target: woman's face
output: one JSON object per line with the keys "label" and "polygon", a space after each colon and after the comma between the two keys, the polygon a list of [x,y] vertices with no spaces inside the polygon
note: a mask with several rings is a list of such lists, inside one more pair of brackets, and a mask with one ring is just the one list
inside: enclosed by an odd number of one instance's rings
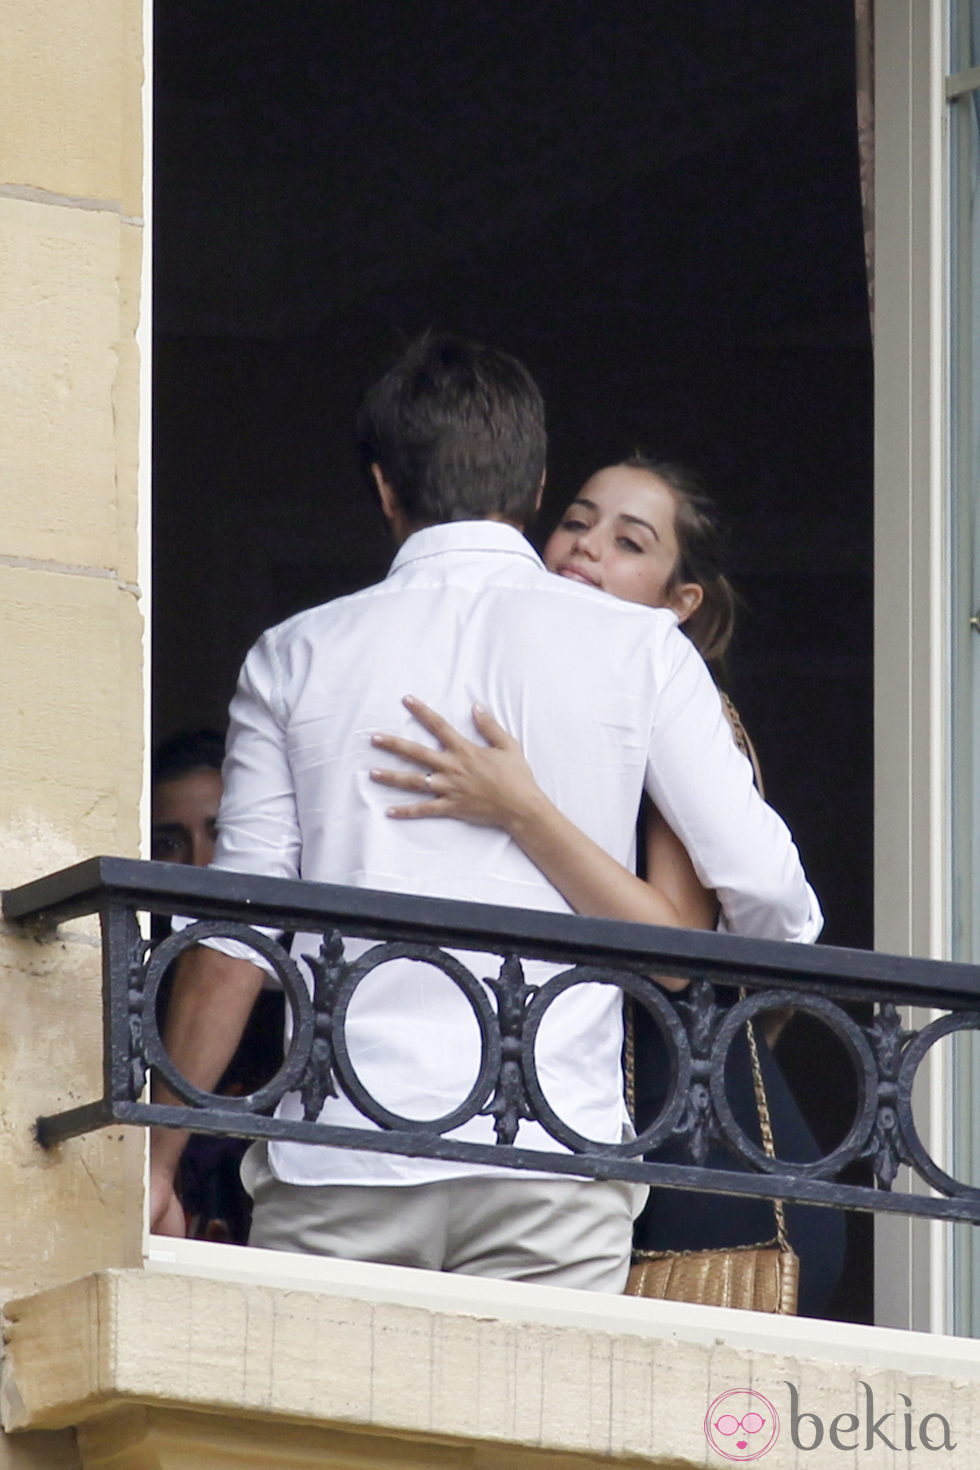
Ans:
{"label": "woman's face", "polygon": [[671,606],[683,621],[700,603],[703,593],[697,582],[669,586],[678,561],[675,493],[661,480],[645,470],[619,465],[601,470],[588,481],[570,505],[544,548],[543,559],[550,572],[590,585],[622,599],[652,607]]}

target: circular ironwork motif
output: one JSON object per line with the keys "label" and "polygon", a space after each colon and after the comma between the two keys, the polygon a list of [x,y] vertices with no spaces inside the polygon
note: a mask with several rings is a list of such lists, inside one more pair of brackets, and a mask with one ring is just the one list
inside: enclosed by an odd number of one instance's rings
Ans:
{"label": "circular ironwork motif", "polygon": [[[723,1135],[739,1159],[761,1172],[776,1173],[788,1170],[802,1177],[824,1178],[833,1176],[859,1155],[874,1126],[877,1109],[877,1068],[869,1043],[860,1028],[842,1008],[823,997],[802,995],[797,991],[769,991],[749,996],[732,1006],[718,1032],[711,1052],[710,1087],[713,1104]],[[813,1015],[825,1023],[841,1041],[855,1070],[858,1096],[856,1114],[845,1138],[828,1154],[812,1162],[771,1158],[746,1135],[734,1117],[725,1090],[725,1071],[728,1052],[736,1037],[748,1022],[764,1011],[788,1006]]]}
{"label": "circular ironwork motif", "polygon": [[947,1035],[961,1031],[980,1030],[980,1012],[953,1012],[930,1023],[916,1034],[904,1053],[898,1076],[896,1108],[901,1134],[915,1168],[933,1187],[943,1194],[965,1200],[980,1201],[980,1187],[964,1184],[942,1170],[924,1148],[915,1123],[912,1106],[912,1092],[917,1069],[932,1046]]}
{"label": "circular ironwork motif", "polygon": [[[464,1123],[477,1114],[487,1099],[500,1070],[501,1048],[496,1015],[483,984],[455,957],[435,947],[421,944],[391,942],[376,945],[352,963],[338,991],[334,1012],[332,1040],[336,1073],[346,1094],[357,1109],[384,1129],[430,1134],[441,1134]],[[478,1074],[469,1092],[456,1108],[438,1118],[422,1120],[405,1117],[386,1108],[364,1086],[356,1072],[347,1046],[346,1023],[348,1008],[358,985],[378,966],[399,959],[408,959],[424,963],[438,970],[456,985],[470,1004],[480,1030],[481,1062]]]}
{"label": "circular ironwork motif", "polygon": [[[659,1146],[671,1133],[685,1105],[690,1084],[692,1067],[691,1053],[683,1026],[673,1006],[649,979],[626,972],[587,966],[577,966],[553,977],[537,989],[528,1007],[523,1033],[522,1062],[526,1087],[535,1118],[551,1136],[575,1153],[591,1152],[616,1157],[634,1157]],[[538,1031],[548,1009],[558,997],[570,988],[582,984],[614,985],[627,994],[653,1017],[663,1032],[671,1068],[672,1082],[664,1109],[636,1138],[619,1143],[612,1143],[590,1140],[573,1129],[558,1116],[547,1101],[537,1076],[535,1049]]]}
{"label": "circular ironwork motif", "polygon": [[[314,1033],[314,1016],[308,988],[300,970],[280,943],[247,925],[214,920],[200,921],[170,936],[154,949],[146,968],[142,1009],[143,1050],[146,1061],[179,1097],[196,1107],[215,1107],[224,1112],[251,1113],[272,1110],[284,1094],[300,1086],[309,1061]],[[282,1064],[272,1078],[254,1093],[244,1096],[233,1096],[205,1091],[191,1083],[174,1065],[164,1047],[157,1023],[157,1000],[159,988],[168,969],[185,950],[210,937],[230,938],[246,944],[267,959],[281,983],[292,1013],[292,1037]]]}

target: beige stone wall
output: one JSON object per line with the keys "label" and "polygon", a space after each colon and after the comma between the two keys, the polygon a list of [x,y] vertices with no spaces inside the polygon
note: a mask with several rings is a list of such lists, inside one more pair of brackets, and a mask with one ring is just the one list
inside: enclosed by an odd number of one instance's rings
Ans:
{"label": "beige stone wall", "polygon": [[[142,0],[0,0],[0,507],[0,887],[7,887],[97,852],[137,855],[142,762],[143,626],[138,583],[137,494],[140,363],[136,346],[142,250]],[[100,1045],[99,954],[92,927],[75,926],[45,943],[4,930],[0,944],[0,1293],[48,1284],[106,1265],[131,1264],[139,1258],[141,1226],[141,1140],[103,1134],[42,1156],[30,1132],[36,1115],[89,1099],[99,1086]],[[0,1441],[0,1467],[75,1464],[74,1436],[61,1434]]]}

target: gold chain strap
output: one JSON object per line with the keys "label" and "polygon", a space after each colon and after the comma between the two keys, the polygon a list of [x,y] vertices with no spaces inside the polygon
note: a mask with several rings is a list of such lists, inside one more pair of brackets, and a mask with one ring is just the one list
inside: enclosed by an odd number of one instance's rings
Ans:
{"label": "gold chain strap", "polygon": [[625,1099],[630,1120],[636,1131],[635,1050],[634,1006],[630,997],[624,994],[624,1018],[625,1022],[624,1055]]}
{"label": "gold chain strap", "polygon": [[[753,1024],[751,1020],[746,1023],[751,1060],[755,1096],[764,1151],[769,1158],[776,1158],[774,1139]],[[630,997],[624,997],[625,1003],[624,1071],[625,1083],[625,1098],[630,1119],[635,1129],[636,1123],[634,1003]],[[775,1198],[772,1202],[776,1224],[776,1239],[781,1251],[790,1250],[785,1218],[784,1201]],[[740,1000],[745,1000],[747,992],[743,986],[739,992]]]}
{"label": "gold chain strap", "polygon": [[761,797],[765,795],[761,770],[757,755],[736,708],[727,693],[721,694],[724,711],[731,727],[736,745],[742,754],[746,756],[752,766],[754,781]]}
{"label": "gold chain strap", "polygon": [[[746,1028],[751,1056],[754,1087],[764,1151],[769,1158],[776,1158],[775,1148],[767,1097],[764,1086],[758,1052],[757,1042],[751,1018],[746,1024]],[[789,1249],[789,1245],[786,1227],[784,1203],[781,1199],[773,1199],[773,1205],[776,1223],[776,1236],[780,1249],[785,1251]],[[746,1000],[746,989],[740,986],[740,1000]]]}
{"label": "gold chain strap", "polygon": [[[764,1151],[769,1158],[776,1157],[770,1114],[763,1080],[754,1027],[751,1019],[746,1025],[751,1061],[755,1096]],[[624,1070],[626,1089],[626,1104],[631,1121],[636,1128],[635,1099],[635,1043],[634,1004],[630,997],[624,997],[625,1009]],[[761,772],[755,752],[736,709],[728,695],[722,693],[722,701],[738,748],[749,760],[753,768],[755,783],[761,795],[763,791]],[[773,1205],[776,1224],[776,1239],[781,1251],[790,1251],[786,1227],[784,1201],[774,1198]],[[739,987],[740,1000],[745,1001],[747,993],[745,987]]]}

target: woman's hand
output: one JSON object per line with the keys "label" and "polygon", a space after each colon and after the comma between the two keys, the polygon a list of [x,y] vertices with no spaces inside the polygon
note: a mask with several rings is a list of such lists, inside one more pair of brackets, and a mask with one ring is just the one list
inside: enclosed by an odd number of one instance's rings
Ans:
{"label": "woman's hand", "polygon": [[417,771],[375,768],[369,772],[372,780],[400,791],[424,794],[425,800],[388,808],[387,816],[399,819],[447,817],[513,832],[541,800],[541,792],[517,741],[479,704],[473,706],[473,721],[487,745],[480,746],[460,734],[449,722],[417,698],[406,696],[403,702],[420,724],[439,742],[439,749],[388,734],[375,734],[371,744],[422,768]]}
{"label": "woman's hand", "polygon": [[[659,925],[677,925],[680,921],[676,905],[665,893],[633,874],[566,817],[539,788],[517,741],[480,705],[473,706],[474,724],[487,743],[483,747],[465,738],[439,714],[410,695],[403,700],[407,709],[439,743],[439,749],[387,734],[372,736],[373,745],[418,766],[418,770],[371,769],[372,780],[400,791],[427,794],[423,801],[388,808],[388,816],[401,819],[447,817],[503,829],[577,913]],[[687,981],[666,979],[661,981],[668,989],[682,989]]]}

